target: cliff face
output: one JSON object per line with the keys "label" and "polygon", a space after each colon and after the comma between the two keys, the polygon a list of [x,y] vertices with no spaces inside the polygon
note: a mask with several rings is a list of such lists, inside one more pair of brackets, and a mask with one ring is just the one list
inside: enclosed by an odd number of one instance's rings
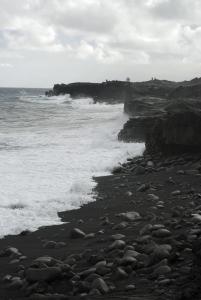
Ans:
{"label": "cliff face", "polygon": [[201,97],[201,83],[197,84],[183,86],[180,86],[174,90],[173,91],[170,95],[171,98],[176,99],[181,98],[179,99],[191,98],[196,99]]}
{"label": "cliff face", "polygon": [[117,103],[124,102],[129,89],[129,83],[124,81],[105,81],[107,82],[99,83],[82,83],[60,84],[55,84],[52,91],[47,92],[46,95],[51,96],[55,95],[68,94],[73,98],[86,97],[90,97],[94,99],[94,101],[102,102]]}
{"label": "cliff face", "polygon": [[196,112],[192,110],[186,111],[182,111],[174,113],[167,115],[163,118],[156,119],[151,129],[147,135],[146,140],[146,150],[150,153],[163,152],[161,153],[170,154],[188,152],[201,152],[201,137],[200,133],[201,123],[201,112]]}
{"label": "cliff face", "polygon": [[131,117],[139,115],[149,114],[150,115],[157,114],[161,111],[163,111],[167,101],[169,101],[169,97],[178,86],[179,84],[175,82],[162,80],[152,80],[145,82],[139,83],[135,83],[129,94],[127,94],[124,105],[124,111]]}

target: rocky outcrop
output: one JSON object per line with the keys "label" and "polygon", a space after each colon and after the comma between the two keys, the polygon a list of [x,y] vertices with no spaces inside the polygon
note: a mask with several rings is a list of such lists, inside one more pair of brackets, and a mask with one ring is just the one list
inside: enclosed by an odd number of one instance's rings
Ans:
{"label": "rocky outcrop", "polygon": [[168,111],[166,115],[162,117],[156,118],[152,127],[148,133],[146,140],[146,149],[149,153],[154,152],[160,152],[168,154],[180,153],[189,152],[201,152],[201,137],[200,133],[201,123],[201,114],[200,103],[197,103],[197,107],[188,105],[184,102],[182,102],[175,105],[168,106]]}
{"label": "rocky outcrop", "polygon": [[164,108],[165,108],[169,102],[170,104],[176,100],[201,99],[201,78],[195,78],[189,81],[177,82],[168,81],[164,80],[153,80],[145,82],[134,83],[132,87],[125,100],[124,107],[124,111],[131,117],[136,116],[142,115],[140,116],[150,115],[152,116],[164,112]]}
{"label": "rocky outcrop", "polygon": [[107,82],[99,83],[88,83],[82,82],[67,84],[55,84],[53,88],[54,89],[47,92],[46,93],[47,96],[53,96],[53,95],[57,96],[63,94],[69,94],[72,98],[89,97],[93,98],[96,103],[96,101],[101,102],[106,102],[104,101],[111,103],[121,102],[123,103],[125,101],[127,93],[129,92],[129,89],[130,83],[126,81],[105,81]]}
{"label": "rocky outcrop", "polygon": [[137,116],[142,116],[149,115],[154,116],[152,115],[158,114],[164,111],[164,106],[170,101],[169,97],[178,86],[178,83],[162,80],[153,80],[139,83],[135,83],[127,96],[125,100],[124,106],[124,110],[130,117]]}
{"label": "rocky outcrop", "polygon": [[143,116],[141,117],[150,116],[157,116],[162,114],[165,113],[165,108],[168,104],[170,101],[169,99],[146,96],[143,96],[145,97],[138,97],[137,96],[135,100],[125,102],[124,110],[125,112],[126,113],[132,117],[138,117]]}
{"label": "rocky outcrop", "polygon": [[200,84],[196,84],[183,86],[180,86],[173,91],[170,95],[170,97],[174,99],[174,98],[179,99],[191,98],[196,99],[201,99],[201,82]]}
{"label": "rocky outcrop", "polygon": [[123,129],[119,132],[118,137],[118,138],[120,141],[129,142],[144,142],[146,139],[146,137],[148,134],[155,121],[155,117],[148,116],[150,117],[137,117],[129,119],[124,125]]}
{"label": "rocky outcrop", "polygon": [[147,112],[148,105],[140,106],[143,108],[140,112],[137,108],[135,112],[137,116],[130,118],[118,135],[119,140],[122,140],[126,142],[146,142],[146,150],[151,153],[155,152],[170,153],[197,152],[201,150],[201,138],[200,134],[201,118],[201,101],[190,99],[192,100],[177,100],[164,102],[163,110],[156,105],[154,111],[150,105],[150,113]]}

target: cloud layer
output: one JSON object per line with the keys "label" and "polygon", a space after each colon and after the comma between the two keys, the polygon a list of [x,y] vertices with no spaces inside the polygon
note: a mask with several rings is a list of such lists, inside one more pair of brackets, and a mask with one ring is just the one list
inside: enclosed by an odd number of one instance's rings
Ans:
{"label": "cloud layer", "polygon": [[[25,72],[29,72],[31,81],[35,80],[37,71],[36,63],[40,71],[48,72],[48,68],[53,72],[52,79],[44,74],[41,84],[50,85],[56,78],[68,81],[77,80],[75,75],[70,74],[73,70],[77,72],[77,78],[83,80],[88,79],[92,80],[94,76],[93,69],[97,70],[94,80],[103,79],[108,76],[119,75],[122,70],[122,77],[133,73],[133,69],[138,70],[139,76],[135,74],[136,78],[142,79],[144,69],[144,79],[155,71],[158,76],[171,76],[176,73],[178,78],[182,77],[182,70],[188,70],[190,76],[198,73],[198,66],[201,61],[201,0],[83,0],[22,0],[18,1],[6,0],[0,0],[1,15],[0,22],[0,67],[8,68],[14,81],[17,72],[22,74],[21,83],[29,84],[24,80]],[[171,69],[174,65],[180,66],[181,70]],[[81,69],[87,66],[85,76]],[[160,68],[166,68],[166,72]]]}

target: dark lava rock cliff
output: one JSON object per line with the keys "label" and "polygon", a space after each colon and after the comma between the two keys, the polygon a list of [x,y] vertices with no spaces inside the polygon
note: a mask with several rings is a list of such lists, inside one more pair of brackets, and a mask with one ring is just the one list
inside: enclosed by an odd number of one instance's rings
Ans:
{"label": "dark lava rock cliff", "polygon": [[65,94],[69,94],[72,98],[89,97],[94,99],[94,101],[103,102],[115,103],[124,102],[126,98],[126,96],[128,92],[130,83],[126,81],[105,81],[107,82],[99,83],[91,83],[81,82],[66,84],[55,84],[52,91],[50,91],[46,92],[46,95],[51,96]]}
{"label": "dark lava rock cliff", "polygon": [[201,139],[200,135],[201,121],[201,79],[196,78],[190,81],[185,81],[181,83],[176,83],[168,82],[169,93],[164,90],[163,95],[162,93],[161,82],[158,87],[161,93],[160,97],[154,96],[147,91],[147,95],[145,95],[145,89],[143,95],[131,93],[130,98],[125,101],[125,111],[130,117],[129,121],[124,126],[118,136],[119,139],[127,142],[146,142],[146,151],[151,152],[160,152],[168,154],[187,152],[197,152],[201,151]]}

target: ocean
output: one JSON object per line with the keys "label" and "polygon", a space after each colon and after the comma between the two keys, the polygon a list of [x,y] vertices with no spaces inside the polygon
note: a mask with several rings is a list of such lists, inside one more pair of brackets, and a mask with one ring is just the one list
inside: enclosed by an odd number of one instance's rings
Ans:
{"label": "ocean", "polygon": [[68,95],[48,98],[44,94],[45,90],[39,89],[22,89],[0,88],[0,237],[10,234],[18,234],[25,230],[35,231],[38,227],[62,223],[57,212],[78,208],[85,203],[95,200],[93,189],[96,184],[92,177],[109,175],[115,166],[126,161],[126,159],[142,153],[145,145],[136,143],[125,143],[117,141],[117,134],[128,118],[123,112],[123,104],[110,105],[103,103],[93,103],[92,99],[80,99],[72,100]]}

